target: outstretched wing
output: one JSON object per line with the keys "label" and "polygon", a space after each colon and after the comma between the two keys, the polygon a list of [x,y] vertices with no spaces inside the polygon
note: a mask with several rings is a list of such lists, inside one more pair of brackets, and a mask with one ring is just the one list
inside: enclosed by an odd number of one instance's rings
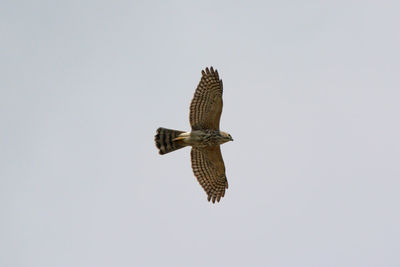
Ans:
{"label": "outstretched wing", "polygon": [[219,126],[220,118],[222,111],[223,102],[222,101],[223,86],[222,82],[219,78],[218,72],[211,67],[210,69],[206,68],[205,71],[203,69],[201,79],[196,90],[190,106],[190,123],[193,130],[206,129],[210,129],[219,130]]}
{"label": "outstretched wing", "polygon": [[208,201],[212,200],[213,204],[215,201],[219,202],[221,197],[223,197],[228,186],[228,182],[225,173],[225,168],[222,156],[220,149],[220,146],[213,146],[215,147],[201,148],[201,149],[193,147],[191,151],[191,159],[193,172],[197,179],[200,184],[208,195]]}

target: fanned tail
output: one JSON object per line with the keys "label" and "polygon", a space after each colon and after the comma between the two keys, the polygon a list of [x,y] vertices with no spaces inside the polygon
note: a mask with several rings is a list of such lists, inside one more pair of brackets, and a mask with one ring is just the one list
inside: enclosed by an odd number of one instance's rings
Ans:
{"label": "fanned tail", "polygon": [[164,154],[177,150],[186,146],[186,144],[181,140],[172,140],[179,136],[179,134],[184,133],[183,131],[179,131],[160,127],[160,128],[157,129],[157,132],[155,136],[155,140],[156,146],[159,150],[159,154],[163,155]]}

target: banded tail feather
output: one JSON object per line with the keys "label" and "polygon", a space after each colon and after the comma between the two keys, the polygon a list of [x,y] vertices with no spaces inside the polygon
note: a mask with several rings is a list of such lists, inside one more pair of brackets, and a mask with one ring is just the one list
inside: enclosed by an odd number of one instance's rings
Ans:
{"label": "banded tail feather", "polygon": [[157,129],[157,132],[155,136],[155,140],[156,146],[159,150],[159,154],[163,155],[164,154],[177,150],[186,146],[186,144],[181,140],[177,140],[173,141],[173,139],[179,136],[179,134],[184,133],[183,131],[179,131],[160,127],[160,128]]}

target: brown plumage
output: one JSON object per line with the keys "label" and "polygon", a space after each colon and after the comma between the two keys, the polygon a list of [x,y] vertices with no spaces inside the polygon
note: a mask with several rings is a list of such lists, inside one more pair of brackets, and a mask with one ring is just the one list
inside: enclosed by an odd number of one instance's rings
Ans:
{"label": "brown plumage", "polygon": [[219,126],[220,118],[222,111],[223,103],[222,99],[223,89],[222,79],[221,81],[219,78],[218,72],[213,70],[212,66],[210,71],[208,68],[202,71],[202,76],[196,90],[190,106],[190,122],[192,130],[203,129],[210,129],[219,130]]}
{"label": "brown plumage", "polygon": [[211,67],[202,71],[202,76],[193,97],[190,107],[190,122],[192,130],[191,132],[178,131],[164,128],[159,128],[155,137],[155,141],[160,154],[165,154],[187,146],[192,146],[191,156],[192,168],[195,176],[200,184],[208,195],[208,200],[213,202],[218,201],[225,195],[225,191],[228,187],[228,182],[225,173],[225,166],[220,149],[220,145],[229,141],[233,141],[232,137],[228,134],[219,130],[219,126],[223,103],[222,100],[223,87],[222,82],[219,78],[218,72]]}
{"label": "brown plumage", "polygon": [[225,168],[222,156],[219,145],[217,146],[209,147],[204,149],[192,148],[191,152],[191,156],[192,168],[195,175],[198,181],[208,195],[208,201],[212,200],[213,204],[216,199],[218,203],[221,197],[223,197],[228,186],[228,182],[225,173]]}

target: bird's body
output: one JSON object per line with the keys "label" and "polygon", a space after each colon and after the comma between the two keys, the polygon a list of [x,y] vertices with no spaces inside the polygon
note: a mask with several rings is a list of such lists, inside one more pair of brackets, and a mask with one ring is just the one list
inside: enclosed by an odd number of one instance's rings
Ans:
{"label": "bird's body", "polygon": [[212,68],[202,71],[202,77],[193,97],[190,108],[190,122],[192,127],[192,131],[188,132],[174,130],[160,127],[157,131],[155,138],[156,145],[162,155],[187,146],[192,146],[191,157],[193,171],[199,182],[208,195],[208,200],[219,201],[224,195],[228,184],[225,173],[225,168],[220,149],[220,145],[229,141],[233,141],[232,137],[227,133],[219,130],[219,122],[222,110],[222,80],[219,79],[218,72]]}
{"label": "bird's body", "polygon": [[214,130],[208,129],[210,130],[196,130],[189,132],[185,132],[181,134],[176,138],[172,141],[181,140],[186,144],[190,145],[197,148],[202,148],[204,147],[220,145],[228,141],[232,140],[229,134],[222,132],[218,130]]}

